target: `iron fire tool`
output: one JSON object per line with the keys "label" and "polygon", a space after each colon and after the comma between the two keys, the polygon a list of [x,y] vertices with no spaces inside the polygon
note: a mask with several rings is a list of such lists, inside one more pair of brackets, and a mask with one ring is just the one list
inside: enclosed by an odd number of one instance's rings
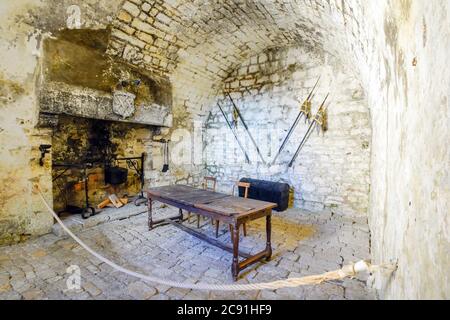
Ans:
{"label": "iron fire tool", "polygon": [[71,207],[75,212],[81,214],[82,218],[86,219],[97,214],[94,208],[90,205],[89,196],[88,183],[89,175],[86,169],[92,168],[94,164],[89,162],[85,162],[81,164],[63,163],[52,163],[53,168],[61,168],[65,171],[52,180],[53,182],[62,176],[68,169],[75,168],[82,169],[83,182],[84,186],[85,200],[85,207],[83,208]]}
{"label": "iron fire tool", "polygon": [[51,145],[43,144],[39,146],[39,150],[41,151],[41,156],[39,162],[41,167],[45,165],[44,164],[45,155],[50,153]]}
{"label": "iron fire tool", "polygon": [[227,93],[228,98],[229,98],[232,103],[234,107],[233,113],[236,113],[237,115],[241,121],[245,129],[253,144],[256,149],[258,154],[264,165],[266,164],[266,162],[263,157],[259,148],[256,142],[251,134],[247,125],[235,103],[229,93]]}
{"label": "iron fire tool", "polygon": [[161,171],[161,172],[165,173],[169,171],[169,142],[172,140],[161,139],[159,140],[155,140],[153,141],[159,143],[163,144],[163,167]]}
{"label": "iron fire tool", "polygon": [[146,153],[142,153],[140,157],[132,157],[118,158],[114,158],[113,161],[117,163],[124,162],[126,163],[128,168],[135,171],[140,181],[140,191],[138,197],[134,201],[135,206],[139,206],[145,203],[146,199],[144,195],[145,180],[144,165]]}
{"label": "iron fire tool", "polygon": [[165,173],[169,171],[169,144],[170,140],[164,140],[164,162],[162,170],[163,173]]}
{"label": "iron fire tool", "polygon": [[281,153],[283,151],[287,144],[291,136],[295,130],[299,122],[304,115],[305,117],[305,124],[311,117],[311,111],[312,101],[315,95],[314,92],[319,82],[320,78],[321,77],[319,77],[313,88],[309,94],[309,95],[302,105],[299,113],[296,119],[291,127],[280,148],[278,152],[270,165],[274,165]]}
{"label": "iron fire tool", "polygon": [[233,127],[229,121],[225,113],[219,103],[217,101],[217,104],[224,117],[226,121],[228,126],[232,132],[241,149],[244,154],[246,159],[246,163],[250,163],[250,160],[248,155],[246,151],[242,145],[238,137],[236,132],[234,131]]}
{"label": "iron fire tool", "polygon": [[327,118],[325,104],[329,96],[329,94],[327,94],[318,111],[310,125],[304,137],[299,146],[290,163],[289,162],[289,167],[290,169],[293,165],[301,150],[309,138],[315,127],[316,127],[319,131],[321,127],[323,131],[327,130],[326,120]]}

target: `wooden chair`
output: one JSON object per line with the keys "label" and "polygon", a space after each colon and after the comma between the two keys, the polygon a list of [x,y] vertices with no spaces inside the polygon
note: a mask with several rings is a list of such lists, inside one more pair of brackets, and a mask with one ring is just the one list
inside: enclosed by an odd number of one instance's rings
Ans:
{"label": "wooden chair", "polygon": [[[232,194],[233,195],[235,195],[235,190],[237,186],[238,192],[238,197],[239,195],[239,188],[243,188],[245,189],[244,194],[244,198],[248,198],[248,192],[250,188],[251,184],[249,183],[241,182],[237,182],[233,185]],[[216,221],[216,238],[218,237],[220,221]],[[243,226],[243,230],[244,236],[247,236],[247,232],[246,225],[244,222]],[[232,226],[233,225],[229,225],[229,228],[231,236],[233,237]]]}
{"label": "wooden chair", "polygon": [[[204,177],[204,182],[203,180],[202,186],[204,190],[214,191],[215,193],[217,183],[217,179],[214,177]],[[209,184],[212,183],[212,185]]]}
{"label": "wooden chair", "polygon": [[[205,190],[213,191],[215,192],[216,191],[217,179],[214,177],[204,177],[203,183],[202,184],[202,188]],[[200,228],[201,216],[199,215],[197,215],[197,228]],[[189,212],[188,215],[188,223],[190,222],[191,212]]]}

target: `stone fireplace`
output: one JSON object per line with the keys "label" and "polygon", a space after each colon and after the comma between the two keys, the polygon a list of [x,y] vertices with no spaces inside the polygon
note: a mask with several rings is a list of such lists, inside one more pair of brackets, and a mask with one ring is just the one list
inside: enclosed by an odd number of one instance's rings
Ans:
{"label": "stone fireplace", "polygon": [[[86,199],[91,207],[95,207],[111,194],[131,198],[140,194],[142,184],[140,170],[145,178],[144,182],[148,184],[153,168],[153,160],[152,151],[154,147],[153,138],[160,133],[162,128],[169,128],[172,124],[172,95],[170,81],[159,76],[142,72],[137,68],[119,60],[111,60],[105,53],[110,30],[62,30],[55,37],[44,40],[44,55],[41,66],[41,76],[39,80],[39,126],[47,136],[42,139],[47,145],[48,154],[44,155],[42,165],[51,182],[47,187],[53,193],[53,208],[58,212],[76,211],[87,206]],[[117,167],[128,170],[125,183],[112,184],[105,180],[105,172],[111,167]],[[132,162],[118,159],[135,158]]]}
{"label": "stone fireplace", "polygon": [[[152,146],[153,129],[140,125],[120,123],[66,116],[61,116],[55,129],[52,141],[52,163],[53,199],[54,209],[59,212],[66,210],[72,207],[85,207],[85,188],[84,183],[88,184],[88,196],[90,205],[94,206],[103,201],[112,192],[120,197],[134,197],[140,193],[141,183],[139,174],[125,161],[116,162],[114,158],[138,158],[144,153],[144,169],[149,168],[151,161],[151,155],[147,152]],[[125,183],[117,185],[109,185],[105,179],[105,170],[107,166],[117,166],[128,170],[127,179]],[[85,182],[83,165],[87,165],[87,182]],[[135,164],[140,169],[141,163],[136,159]],[[75,165],[72,167],[67,167],[63,165]]]}

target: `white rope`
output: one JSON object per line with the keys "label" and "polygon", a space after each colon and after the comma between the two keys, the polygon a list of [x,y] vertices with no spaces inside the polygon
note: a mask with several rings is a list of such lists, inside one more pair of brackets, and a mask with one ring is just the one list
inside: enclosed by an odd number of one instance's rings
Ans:
{"label": "white rope", "polygon": [[357,273],[364,272],[372,273],[384,268],[394,271],[393,266],[372,266],[369,262],[363,261],[353,264],[345,266],[342,269],[318,275],[309,276],[298,278],[291,278],[284,280],[275,281],[267,283],[247,284],[235,284],[227,285],[196,283],[185,283],[162,279],[152,276],[142,274],[125,268],[106,258],[93,250],[67,228],[45,199],[38,186],[36,185],[36,190],[45,206],[51,214],[66,232],[71,237],[83,248],[98,259],[116,270],[145,281],[178,288],[198,290],[229,291],[245,291],[268,290],[274,290],[282,288],[291,288],[306,285],[320,284],[327,281],[343,279],[349,277],[354,277]]}

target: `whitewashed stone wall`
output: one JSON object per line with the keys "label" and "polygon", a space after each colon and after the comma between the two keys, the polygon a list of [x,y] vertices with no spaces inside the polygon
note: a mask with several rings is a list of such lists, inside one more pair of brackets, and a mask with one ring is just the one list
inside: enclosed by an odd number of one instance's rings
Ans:
{"label": "whitewashed stone wall", "polygon": [[398,270],[391,276],[377,274],[376,286],[380,291],[381,297],[399,299],[448,299],[450,295],[450,281],[449,277],[450,255],[449,211],[450,205],[450,149],[447,142],[450,138],[450,66],[447,61],[450,50],[450,3],[446,1],[365,1],[361,8],[353,11],[355,21],[346,27],[357,30],[361,45],[355,46],[353,52],[356,56],[371,110],[371,120],[373,129],[371,167],[371,191],[369,221],[372,238],[373,262],[393,262],[398,264]]}
{"label": "whitewashed stone wall", "polygon": [[[266,166],[258,156],[255,148],[241,123],[238,124],[239,136],[251,158],[251,164],[246,164],[240,148],[231,133],[219,108],[215,106],[206,124],[205,145],[205,162],[208,174],[217,176],[221,190],[231,192],[232,182],[247,177],[287,183],[295,189],[295,206],[316,212],[321,212],[325,209],[330,209],[337,213],[349,215],[366,215],[368,206],[369,184],[370,145],[371,133],[368,109],[361,85],[337,60],[298,48],[281,50],[270,50],[250,58],[235,70],[230,77],[225,80],[224,91],[230,93],[242,114],[262,153]],[[270,165],[300,109],[301,104],[308,95],[319,76],[321,77],[313,104],[314,115],[327,93],[331,93],[329,104],[329,130],[324,134],[313,133],[291,169],[288,165],[309,126],[304,120],[300,122],[286,147],[274,165]],[[219,102],[231,121],[232,104],[228,98],[220,98]]]}

